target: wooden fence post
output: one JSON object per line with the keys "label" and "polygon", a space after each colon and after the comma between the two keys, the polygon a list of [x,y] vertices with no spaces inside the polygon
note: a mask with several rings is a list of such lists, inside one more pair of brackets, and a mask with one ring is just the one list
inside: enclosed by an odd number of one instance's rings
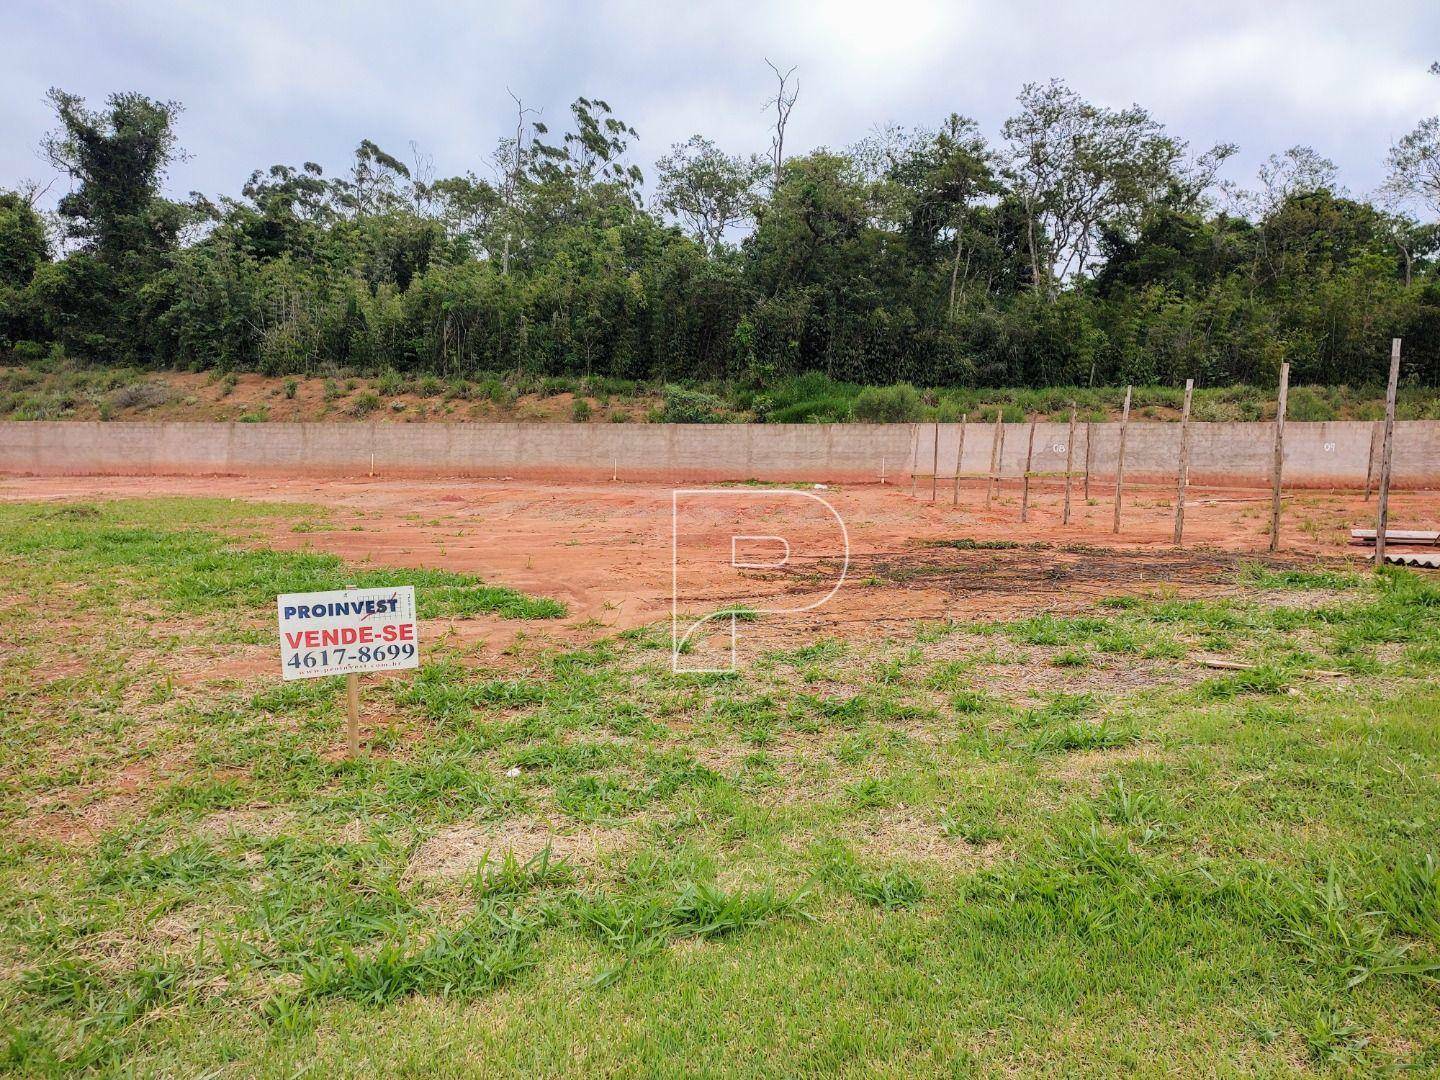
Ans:
{"label": "wooden fence post", "polygon": [[1003,426],[1003,411],[997,407],[997,414],[992,442],[992,447],[986,492],[985,509],[990,510],[992,498],[998,483],[997,468],[1003,448],[1004,431]]}
{"label": "wooden fence post", "polygon": [[1373,471],[1376,451],[1380,433],[1383,427],[1383,421],[1376,421],[1372,426],[1367,461],[1367,465],[1364,489],[1364,501],[1368,502],[1371,495]]}
{"label": "wooden fence post", "polygon": [[918,438],[918,424],[912,424],[912,443],[909,463],[911,478],[911,497],[914,498],[916,494],[916,471],[918,464],[919,443]]}
{"label": "wooden fence post", "polygon": [[938,486],[938,457],[940,433],[940,424],[938,420],[934,422],[933,433],[932,462],[932,490],[931,499],[932,503],[936,501]]}
{"label": "wooden fence post", "polygon": [[1388,503],[1393,462],[1393,448],[1394,424],[1401,354],[1401,339],[1396,338],[1392,340],[1391,363],[1388,382],[1379,486],[1379,501],[1375,553],[1375,569],[1378,574],[1384,563],[1388,522]]}
{"label": "wooden fence post", "polygon": [[1283,474],[1283,440],[1288,397],[1289,363],[1285,362],[1281,366],[1277,403],[1277,413],[1274,432],[1272,475],[1272,500],[1269,551],[1276,552],[1279,546]]}
{"label": "wooden fence post", "polygon": [[1124,462],[1133,387],[1127,386],[1122,413],[1116,468],[1114,510],[1112,532],[1119,534],[1123,496],[1123,484]]}
{"label": "wooden fence post", "polygon": [[1073,463],[1076,426],[1076,403],[1072,401],[1070,409],[1067,443],[1067,453],[1062,520],[1062,524],[1068,524],[1070,519]]}
{"label": "wooden fence post", "polygon": [[1022,523],[1028,521],[1028,509],[1035,433],[1036,429],[1036,421],[1032,419],[1029,430],[1029,438],[1027,448],[1022,485],[1022,501],[1020,519]]}
{"label": "wooden fence post", "polygon": [[1180,436],[1179,461],[1177,473],[1177,491],[1175,509],[1173,542],[1177,547],[1182,545],[1183,534],[1185,496],[1188,480],[1190,446],[1189,427],[1193,390],[1193,379],[1187,379],[1185,387],[1182,412]]}
{"label": "wooden fence post", "polygon": [[959,482],[962,468],[968,413],[963,413],[959,431],[955,469],[953,480],[952,505],[958,507]]}

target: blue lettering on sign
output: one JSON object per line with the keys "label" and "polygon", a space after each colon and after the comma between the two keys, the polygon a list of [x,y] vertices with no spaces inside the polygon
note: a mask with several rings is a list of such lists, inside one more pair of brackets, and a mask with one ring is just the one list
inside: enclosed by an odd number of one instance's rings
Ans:
{"label": "blue lettering on sign", "polygon": [[285,619],[300,619],[323,618],[347,615],[371,615],[398,612],[398,597],[379,600],[344,601],[321,604],[287,606],[284,610]]}

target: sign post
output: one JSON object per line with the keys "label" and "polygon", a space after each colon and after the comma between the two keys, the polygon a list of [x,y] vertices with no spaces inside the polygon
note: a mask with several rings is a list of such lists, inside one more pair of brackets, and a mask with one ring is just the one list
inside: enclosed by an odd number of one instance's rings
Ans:
{"label": "sign post", "polygon": [[347,701],[347,743],[349,755],[353,758],[358,756],[360,751],[359,726],[359,691],[358,674],[352,672],[346,675]]}
{"label": "sign post", "polygon": [[341,675],[346,677],[347,713],[347,744],[351,757],[359,754],[359,675],[364,672],[401,670],[419,667],[419,647],[414,588],[410,586],[360,589],[352,587],[330,592],[283,594],[276,598],[280,637],[282,674],[285,680]]}

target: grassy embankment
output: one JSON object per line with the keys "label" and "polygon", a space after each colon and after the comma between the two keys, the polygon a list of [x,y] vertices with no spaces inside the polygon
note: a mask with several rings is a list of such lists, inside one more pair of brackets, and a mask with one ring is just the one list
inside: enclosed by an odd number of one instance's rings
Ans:
{"label": "grassy embankment", "polygon": [[[49,362],[34,367],[0,367],[0,420],[81,420],[370,421],[403,422],[486,420],[617,423],[762,421],[780,423],[942,420],[993,420],[998,408],[1009,422],[1033,418],[1066,419],[1070,401],[1076,401],[1081,421],[1118,418],[1124,388],[870,388],[835,382],[816,374],[781,380],[760,390],[725,383],[683,387],[605,378],[546,377],[512,373],[448,379],[342,371],[311,377],[266,377],[254,374],[161,372]],[[1290,391],[1289,416],[1295,420],[1379,419],[1383,414],[1383,385],[1361,388],[1296,386]],[[1274,417],[1274,387],[1197,387],[1193,409],[1196,420],[1258,420]],[[1133,415],[1140,420],[1178,420],[1183,394],[1178,387],[1136,386]],[[1401,419],[1440,419],[1440,391],[1404,388],[1397,411]]]}

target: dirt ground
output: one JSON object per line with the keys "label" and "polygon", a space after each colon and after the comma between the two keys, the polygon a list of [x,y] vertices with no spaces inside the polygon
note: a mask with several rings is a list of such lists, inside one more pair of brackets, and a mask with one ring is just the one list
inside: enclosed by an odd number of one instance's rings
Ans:
{"label": "dirt ground", "polygon": [[[1077,611],[1104,595],[1165,592],[1214,595],[1235,590],[1234,571],[1246,562],[1363,567],[1366,550],[1348,545],[1350,527],[1374,524],[1374,504],[1353,493],[1302,492],[1286,497],[1280,555],[1268,555],[1269,495],[1255,490],[1191,490],[1187,497],[1184,549],[1172,545],[1173,490],[1142,488],[1127,491],[1119,534],[1112,533],[1113,491],[1094,489],[1088,502],[1075,490],[1071,524],[1062,525],[1059,485],[1033,489],[1028,523],[1019,523],[1019,485],[1005,485],[986,510],[983,481],[964,486],[955,507],[944,484],[933,504],[924,485],[914,498],[906,484],[805,488],[806,498],[759,486],[731,486],[724,495],[683,498],[672,534],[672,489],[629,483],[575,484],[485,480],[298,479],[222,476],[214,477],[0,477],[0,500],[36,500],[192,496],[316,504],[332,509],[327,528],[296,533],[290,521],[277,521],[263,542],[281,549],[307,548],[386,566],[438,567],[476,574],[488,581],[564,601],[571,615],[558,623],[523,624],[482,617],[431,629],[501,649],[517,634],[575,641],[663,620],[671,613],[673,539],[679,612],[697,616],[732,606],[766,610],[820,605],[801,614],[739,622],[741,639],[769,647],[829,634],[851,637],[886,634],[919,619],[991,619],[1039,611]],[[1403,491],[1392,497],[1392,528],[1433,528],[1440,519],[1440,492]],[[774,563],[789,543],[789,561],[781,568],[736,570],[729,563],[736,562]],[[844,583],[837,588],[846,542],[826,504],[844,521],[850,553]],[[728,645],[729,619],[705,624]]]}

